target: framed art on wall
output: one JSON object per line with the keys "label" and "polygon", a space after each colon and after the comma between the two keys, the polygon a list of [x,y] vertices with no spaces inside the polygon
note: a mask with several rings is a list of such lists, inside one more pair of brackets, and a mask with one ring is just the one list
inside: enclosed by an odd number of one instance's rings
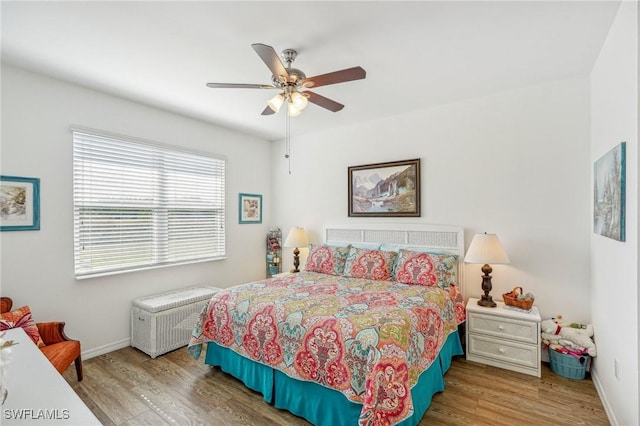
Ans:
{"label": "framed art on wall", "polygon": [[625,206],[626,152],[626,143],[622,142],[608,152],[594,163],[594,232],[603,236],[620,241],[625,241]]}
{"label": "framed art on wall", "polygon": [[257,224],[262,223],[262,195],[256,194],[247,194],[239,193],[239,224],[249,224],[253,223]]}
{"label": "framed art on wall", "polygon": [[40,214],[39,207],[40,201],[39,186],[40,180],[37,178],[33,178],[9,176],[0,176],[0,231],[9,231],[40,230]]}
{"label": "framed art on wall", "polygon": [[410,160],[380,163],[348,167],[348,216],[353,217],[420,217],[420,158]]}

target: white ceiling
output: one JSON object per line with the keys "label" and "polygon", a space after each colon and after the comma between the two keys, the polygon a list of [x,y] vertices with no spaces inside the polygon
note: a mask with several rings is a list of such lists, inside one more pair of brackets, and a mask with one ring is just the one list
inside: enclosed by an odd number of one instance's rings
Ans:
{"label": "white ceiling", "polygon": [[157,1],[135,2],[14,2],[4,0],[1,5],[2,31],[2,61],[69,81],[235,129],[270,140],[285,137],[285,112],[270,116],[260,115],[274,91],[251,89],[209,89],[205,82],[244,83],[270,83],[270,72],[251,47],[252,42],[273,46],[277,52],[290,47],[300,52],[294,66],[311,76],[359,65],[367,71],[367,79],[314,89],[317,93],[347,105],[336,114],[310,104],[300,116],[291,119],[291,131],[299,134],[370,120],[552,80],[589,74],[619,6],[619,1],[483,1],[269,2],[175,2]]}

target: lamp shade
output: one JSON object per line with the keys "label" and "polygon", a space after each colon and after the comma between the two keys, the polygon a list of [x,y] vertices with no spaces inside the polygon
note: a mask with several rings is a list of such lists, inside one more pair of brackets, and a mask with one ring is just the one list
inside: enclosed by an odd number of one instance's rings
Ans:
{"label": "lamp shade", "polygon": [[301,109],[298,108],[293,102],[289,102],[288,105],[288,115],[291,117],[295,117],[301,114]]}
{"label": "lamp shade", "polygon": [[296,91],[291,94],[291,101],[297,109],[301,111],[302,110],[307,106],[308,102],[308,100],[306,96]]}
{"label": "lamp shade", "polygon": [[464,259],[464,263],[491,264],[505,264],[509,263],[509,259],[500,242],[496,234],[485,234],[475,234]]}
{"label": "lamp shade", "polygon": [[280,108],[284,101],[284,97],[282,94],[278,94],[272,98],[267,102],[268,106],[275,112],[278,112]]}
{"label": "lamp shade", "polygon": [[298,227],[292,227],[288,234],[284,244],[285,247],[295,247],[297,248],[302,247],[306,247],[309,243],[306,233],[304,228]]}

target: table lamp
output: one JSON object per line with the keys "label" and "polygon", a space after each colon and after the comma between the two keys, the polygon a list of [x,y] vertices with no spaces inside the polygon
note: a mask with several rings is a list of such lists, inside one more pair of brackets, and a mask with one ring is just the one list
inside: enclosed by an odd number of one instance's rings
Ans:
{"label": "table lamp", "polygon": [[306,247],[309,243],[306,233],[304,228],[298,227],[294,227],[290,229],[290,230],[284,244],[285,247],[294,247],[294,263],[293,261],[294,269],[295,270],[291,271],[295,273],[300,272],[298,268],[300,263],[299,258],[299,247]]}
{"label": "table lamp", "polygon": [[481,286],[484,293],[478,301],[478,305],[488,307],[496,307],[496,303],[492,299],[489,293],[492,289],[491,276],[492,269],[489,263],[494,264],[505,264],[509,263],[509,259],[506,253],[502,247],[496,234],[485,234],[475,234],[464,259],[464,263],[470,263],[483,264],[481,269],[483,273]]}

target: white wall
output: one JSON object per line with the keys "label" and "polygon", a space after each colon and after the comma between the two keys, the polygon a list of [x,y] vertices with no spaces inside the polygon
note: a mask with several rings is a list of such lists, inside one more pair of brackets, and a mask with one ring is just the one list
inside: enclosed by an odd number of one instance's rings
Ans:
{"label": "white wall", "polygon": [[[292,174],[288,175],[282,142],[275,144],[272,152],[274,192],[276,196],[274,214],[285,230],[296,224],[309,229],[312,241],[321,242],[323,224],[357,221],[384,223],[411,221],[464,226],[467,248],[475,232],[497,232],[511,260],[510,265],[494,265],[492,295],[501,301],[501,294],[519,285],[537,296],[537,303],[545,319],[560,314],[574,321],[590,322],[589,269],[590,208],[589,83],[588,78],[578,78],[503,93],[344,128],[303,136],[297,135],[292,125]],[[408,159],[421,157],[422,217],[413,219],[347,218],[347,166]],[[481,295],[480,265],[467,265],[466,270],[466,296]],[[292,263],[290,250],[283,255],[285,262]]]}
{"label": "white wall", "polygon": [[[591,307],[594,324],[610,324],[600,328],[595,337],[599,355],[594,360],[592,373],[613,424],[634,425],[640,424],[638,380],[639,365],[638,338],[639,333],[638,294],[638,122],[638,2],[625,1],[621,6],[592,72],[591,79],[592,104],[591,109],[591,164],[619,143],[626,141],[627,158],[626,187],[626,242],[620,242],[591,233],[591,258],[592,278]],[[614,359],[619,361],[620,378],[616,380],[614,372]]]}
{"label": "white wall", "polygon": [[[92,356],[129,343],[130,332],[129,311],[132,299],[148,294],[200,284],[208,284],[223,287],[264,277],[264,237],[271,219],[271,167],[268,161],[270,146],[265,141],[191,119],[4,65],[2,69],[2,129],[1,174],[41,178],[41,231],[1,232],[1,275],[2,295],[13,297],[15,306],[30,305],[37,321],[66,320],[68,336],[81,340],[84,355]],[[71,125],[78,125],[213,153],[225,156],[227,160],[227,260],[122,274],[109,277],[75,280],[73,272],[72,154]],[[263,224],[238,225],[238,196],[239,192],[264,194]]]}

